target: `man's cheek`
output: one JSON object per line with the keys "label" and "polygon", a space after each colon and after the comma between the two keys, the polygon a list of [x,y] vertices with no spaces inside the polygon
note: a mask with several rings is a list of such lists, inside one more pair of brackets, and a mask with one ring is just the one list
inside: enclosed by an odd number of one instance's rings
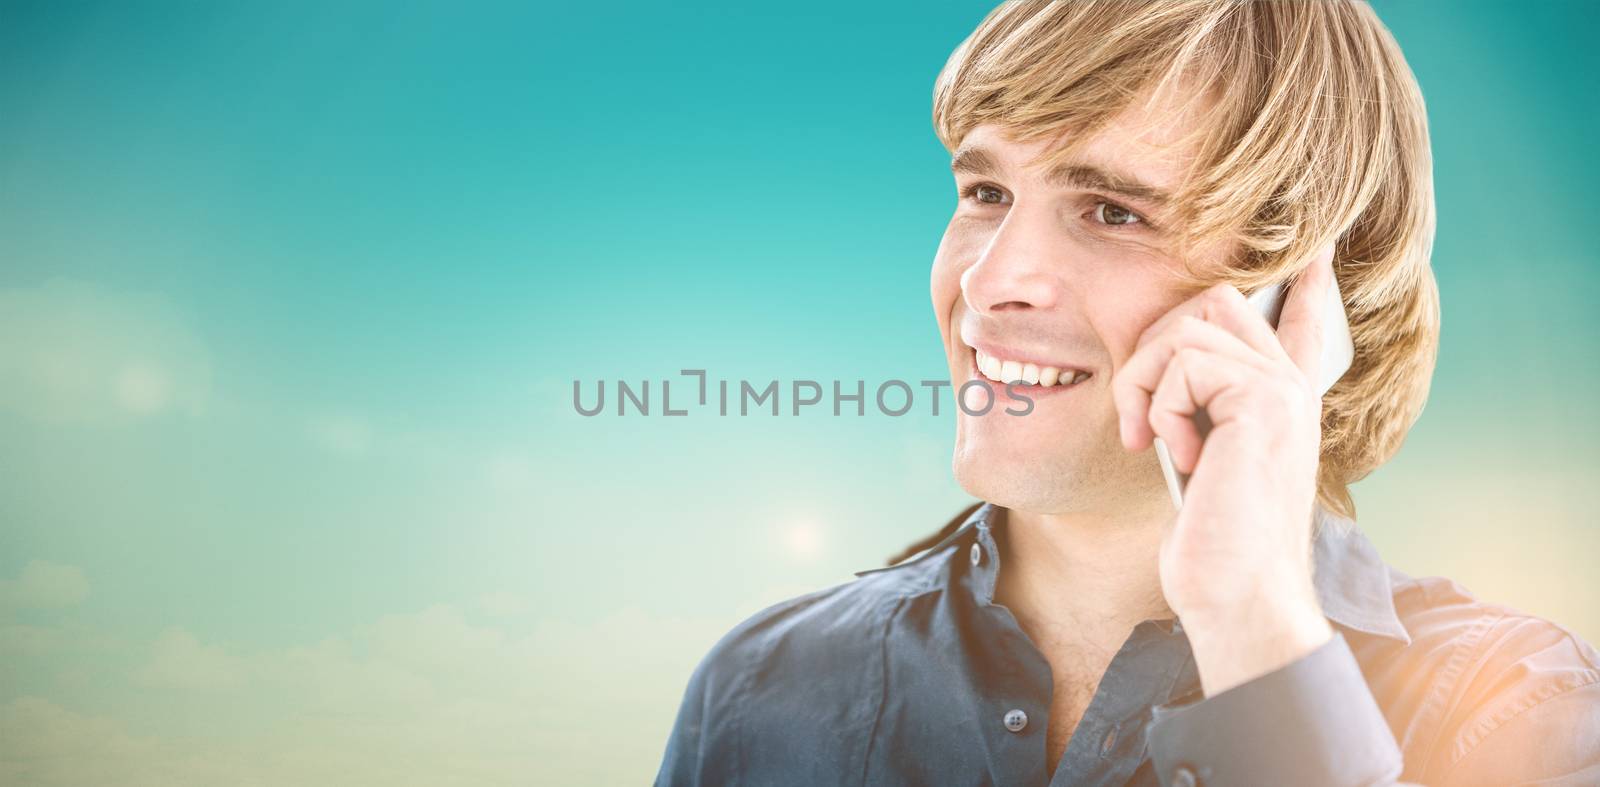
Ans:
{"label": "man's cheek", "polygon": [[1120,369],[1137,349],[1137,342],[1144,330],[1182,299],[1146,288],[1122,286],[1107,283],[1100,285],[1099,291],[1109,295],[1095,305],[1089,320],[1104,344],[1113,372]]}
{"label": "man's cheek", "polygon": [[941,302],[947,304],[960,297],[963,277],[978,259],[983,249],[982,240],[965,233],[957,233],[952,230],[943,240],[936,254],[932,275],[932,281],[936,305]]}
{"label": "man's cheek", "polygon": [[930,285],[931,304],[940,328],[941,335],[948,336],[954,299],[959,290],[959,286],[952,286],[946,271],[941,268],[942,262],[936,261],[933,270]]}
{"label": "man's cheek", "polygon": [[956,262],[955,255],[941,253],[934,261],[931,278],[931,289],[932,303],[942,328],[946,326],[954,306],[961,297],[961,273],[965,267]]}

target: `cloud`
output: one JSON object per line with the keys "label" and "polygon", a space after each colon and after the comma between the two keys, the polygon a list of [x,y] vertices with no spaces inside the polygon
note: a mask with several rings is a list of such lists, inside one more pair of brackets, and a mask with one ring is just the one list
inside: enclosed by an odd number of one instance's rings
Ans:
{"label": "cloud", "polygon": [[37,785],[43,787],[59,785],[106,784],[135,785],[154,784],[166,777],[149,767],[154,762],[172,762],[170,750],[165,750],[155,739],[130,735],[121,723],[113,719],[74,712],[48,700],[32,696],[22,696],[0,706],[0,783]]}
{"label": "cloud", "polygon": [[50,627],[20,624],[0,626],[0,659],[37,658],[61,650],[68,636],[59,629]]}
{"label": "cloud", "polygon": [[512,617],[526,614],[533,610],[533,604],[526,596],[505,591],[497,591],[481,595],[474,604],[475,608],[486,615],[494,617]]}
{"label": "cloud", "polygon": [[0,580],[0,608],[46,609],[69,607],[83,602],[90,594],[90,585],[83,571],[78,567],[34,559],[24,566],[17,579]]}
{"label": "cloud", "polygon": [[237,686],[245,669],[241,661],[225,653],[222,648],[203,644],[191,633],[180,628],[168,628],[154,643],[150,660],[135,675],[142,684],[159,687],[194,689],[210,689]]}
{"label": "cloud", "polygon": [[[127,644],[110,647],[91,679],[95,697],[108,706],[90,708],[46,692],[50,681],[36,681],[25,694],[0,705],[0,783],[55,784],[420,784],[635,783],[650,779],[690,669],[731,622],[721,619],[681,619],[629,607],[597,618],[564,617],[560,609],[540,604],[536,621],[524,616],[529,600],[499,592],[461,604],[434,604],[411,612],[386,615],[315,642],[264,648],[212,642],[185,627],[169,627],[134,652],[135,660],[120,670],[108,666]],[[63,647],[64,631],[0,630],[0,650],[48,666]]]}
{"label": "cloud", "polygon": [[210,398],[211,374],[208,349],[180,312],[160,294],[116,291],[87,282],[56,278],[37,286],[0,290],[0,409],[49,422],[96,422],[145,417],[171,412],[201,412]]}

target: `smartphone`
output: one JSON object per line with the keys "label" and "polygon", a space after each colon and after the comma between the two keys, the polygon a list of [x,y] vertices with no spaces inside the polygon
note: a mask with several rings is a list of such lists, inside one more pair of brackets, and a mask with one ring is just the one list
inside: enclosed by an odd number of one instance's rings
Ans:
{"label": "smartphone", "polygon": [[[1322,307],[1329,318],[1323,321],[1324,330],[1319,377],[1317,391],[1319,396],[1324,395],[1348,370],[1353,359],[1353,343],[1341,296],[1336,279],[1327,290],[1328,296]],[[1282,283],[1261,289],[1246,298],[1275,331],[1285,301],[1286,287]],[[1154,446],[1175,507],[1181,508],[1184,494],[1189,476],[1176,470],[1165,442],[1159,437],[1154,439]],[[1210,430],[1211,423],[1204,410],[1196,411],[1194,419],[1203,441]]]}

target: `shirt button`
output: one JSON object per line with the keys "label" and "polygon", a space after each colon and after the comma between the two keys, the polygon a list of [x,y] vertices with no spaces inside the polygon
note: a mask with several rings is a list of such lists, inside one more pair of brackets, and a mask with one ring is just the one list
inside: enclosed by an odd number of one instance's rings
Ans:
{"label": "shirt button", "polygon": [[970,551],[970,558],[972,566],[978,566],[982,560],[982,547],[977,543],[972,543]]}
{"label": "shirt button", "polygon": [[1193,770],[1186,766],[1180,766],[1175,769],[1171,783],[1172,787],[1197,787],[1197,779]]}
{"label": "shirt button", "polygon": [[1012,709],[1006,713],[1003,720],[1006,728],[1013,733],[1021,732],[1026,727],[1028,720],[1026,713],[1020,709]]}

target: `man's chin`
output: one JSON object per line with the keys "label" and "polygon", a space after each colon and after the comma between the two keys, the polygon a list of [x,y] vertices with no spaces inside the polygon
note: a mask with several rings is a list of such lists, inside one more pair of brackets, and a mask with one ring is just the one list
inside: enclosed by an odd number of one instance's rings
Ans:
{"label": "man's chin", "polygon": [[1030,424],[1027,418],[1020,418],[1013,422],[993,423],[982,421],[966,424],[958,430],[955,443],[955,461],[959,469],[964,467],[976,476],[983,475],[1020,479],[1034,477],[1041,481],[1058,482],[1068,480],[1086,459],[1103,452],[1098,440],[1088,439],[1090,433],[1082,429],[1065,429],[1040,419]]}
{"label": "man's chin", "polygon": [[959,445],[952,465],[955,479],[966,492],[976,498],[1008,509],[1031,512],[1052,513],[1069,509],[1074,498],[1074,477],[1060,457],[1036,456],[1030,459],[990,452],[964,452]]}
{"label": "man's chin", "polygon": [[1118,444],[1101,451],[1097,446],[1055,444],[1047,446],[1023,445],[1016,441],[997,440],[994,435],[966,433],[958,436],[951,466],[957,483],[972,497],[1010,509],[1032,513],[1055,514],[1146,506],[1146,498],[1165,500],[1165,485],[1152,451],[1143,452],[1149,456],[1128,453]]}

